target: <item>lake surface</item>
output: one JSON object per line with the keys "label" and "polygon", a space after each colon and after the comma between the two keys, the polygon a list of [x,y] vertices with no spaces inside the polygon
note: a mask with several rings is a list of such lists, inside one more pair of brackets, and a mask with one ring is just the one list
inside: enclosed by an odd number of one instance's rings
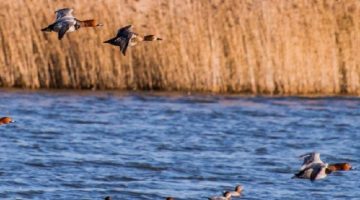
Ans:
{"label": "lake surface", "polygon": [[[282,98],[231,96],[220,96],[204,94],[132,93],[67,91],[40,91],[0,90],[0,116],[13,116],[17,123],[0,127],[0,199],[82,199],[101,200],[109,194],[115,200],[155,200],[170,196],[185,200],[200,199],[219,194],[225,190],[231,190],[238,184],[244,185],[245,191],[242,199],[360,199],[360,174],[358,169],[360,156],[360,99],[347,97],[337,98]],[[320,181],[296,180],[291,178],[303,162],[296,157],[310,151],[318,151],[322,153],[322,159],[327,162],[350,162],[356,169],[349,172],[335,173]]]}

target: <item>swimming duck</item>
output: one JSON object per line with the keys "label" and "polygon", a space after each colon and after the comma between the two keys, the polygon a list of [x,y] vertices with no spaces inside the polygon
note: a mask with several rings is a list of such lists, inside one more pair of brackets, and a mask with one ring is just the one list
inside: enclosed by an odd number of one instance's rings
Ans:
{"label": "swimming duck", "polygon": [[239,185],[238,184],[235,188],[235,190],[230,192],[230,193],[232,197],[237,197],[241,196],[241,192],[243,191],[243,186]]}
{"label": "swimming duck", "polygon": [[313,152],[315,153],[310,153],[299,156],[305,159],[298,173],[294,174],[295,175],[291,178],[298,178],[309,179],[312,181],[325,178],[329,174],[330,174],[335,171],[347,171],[352,169],[352,166],[348,163],[338,163],[332,164],[324,163],[320,158],[320,153]]}
{"label": "swimming duck", "polygon": [[5,124],[13,123],[14,121],[13,122],[12,118],[8,117],[3,117],[1,118],[0,119],[0,125]]}
{"label": "swimming duck", "polygon": [[174,200],[174,198],[172,197],[167,197],[166,200]]}
{"label": "swimming duck", "polygon": [[68,8],[64,8],[56,11],[55,10],[56,18],[56,19],[54,23],[49,25],[48,27],[41,29],[41,31],[48,32],[55,31],[53,32],[58,32],[58,39],[60,40],[64,37],[65,33],[72,32],[77,30],[82,27],[91,27],[104,26],[101,24],[97,24],[95,19],[81,21],[77,19],[72,15],[73,9]]}
{"label": "swimming duck", "polygon": [[224,195],[220,197],[218,196],[208,198],[208,200],[231,200],[231,192],[227,191],[222,194]]}
{"label": "swimming duck", "polygon": [[141,36],[138,34],[131,31],[132,25],[128,25],[128,26],[123,27],[118,30],[116,37],[113,38],[106,41],[104,41],[104,43],[108,43],[115,46],[119,46],[120,48],[120,50],[123,54],[124,56],[126,53],[126,51],[129,45],[132,46],[134,46],[138,44],[139,42],[144,41],[149,41],[162,40],[162,39],[154,35],[151,35]]}
{"label": "swimming duck", "polygon": [[111,197],[109,196],[107,196],[103,199],[106,200],[111,200]]}

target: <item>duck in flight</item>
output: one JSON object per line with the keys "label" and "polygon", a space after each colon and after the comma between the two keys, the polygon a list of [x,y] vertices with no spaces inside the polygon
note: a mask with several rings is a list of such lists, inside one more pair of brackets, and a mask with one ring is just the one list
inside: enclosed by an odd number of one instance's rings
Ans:
{"label": "duck in flight", "polygon": [[141,36],[138,34],[131,31],[132,25],[128,25],[128,26],[123,27],[118,30],[116,37],[113,38],[106,41],[104,41],[104,43],[108,43],[115,46],[119,46],[120,47],[120,51],[124,54],[122,55],[126,55],[126,51],[129,46],[134,46],[143,41],[151,41],[162,40],[162,39],[154,35],[151,35]]}
{"label": "duck in flight", "polygon": [[324,163],[320,158],[320,153],[314,152],[312,153],[308,153],[301,156],[299,157],[303,159],[304,159],[302,166],[300,168],[299,172],[298,172],[291,178],[296,178],[309,179],[312,181],[325,178],[329,174],[336,171],[347,171],[352,170],[352,166],[348,163],[336,163],[332,164]]}
{"label": "duck in flight", "polygon": [[73,9],[68,8],[65,8],[55,11],[56,17],[55,22],[49,25],[48,27],[41,29],[41,31],[46,32],[57,32],[58,34],[58,39],[60,40],[64,37],[65,33],[72,32],[77,30],[82,27],[94,27],[103,26],[102,24],[98,23],[97,24],[95,19],[81,21],[77,19],[72,15]]}

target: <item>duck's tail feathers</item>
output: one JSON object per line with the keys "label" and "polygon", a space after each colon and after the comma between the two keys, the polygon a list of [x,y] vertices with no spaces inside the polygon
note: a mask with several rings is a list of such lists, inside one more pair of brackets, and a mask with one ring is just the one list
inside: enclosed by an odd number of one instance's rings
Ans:
{"label": "duck's tail feathers", "polygon": [[114,38],[107,40],[102,43],[108,43],[112,44],[114,40]]}
{"label": "duck's tail feathers", "polygon": [[54,24],[48,26],[48,27],[41,29],[41,31],[46,32],[51,32],[53,29],[53,25]]}

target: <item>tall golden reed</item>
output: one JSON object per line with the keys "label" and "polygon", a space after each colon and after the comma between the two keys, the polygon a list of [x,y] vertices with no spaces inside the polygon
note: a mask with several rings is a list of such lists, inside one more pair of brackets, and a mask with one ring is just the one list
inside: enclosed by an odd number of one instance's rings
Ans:
{"label": "tall golden reed", "polygon": [[[134,90],[143,89],[224,92],[291,95],[296,94],[347,94],[360,95],[360,0],[164,0],[0,0],[0,87],[50,88],[82,88]],[[39,30],[54,21],[54,10],[65,7],[75,8],[74,15],[80,19],[97,19],[106,26],[96,29],[81,29],[77,32],[67,34],[62,41],[58,41],[55,33],[44,33]],[[115,35],[118,28],[133,23],[135,32],[160,35],[164,40],[160,42],[147,43],[131,48],[126,57],[121,55],[118,48],[101,43],[105,40]]]}

